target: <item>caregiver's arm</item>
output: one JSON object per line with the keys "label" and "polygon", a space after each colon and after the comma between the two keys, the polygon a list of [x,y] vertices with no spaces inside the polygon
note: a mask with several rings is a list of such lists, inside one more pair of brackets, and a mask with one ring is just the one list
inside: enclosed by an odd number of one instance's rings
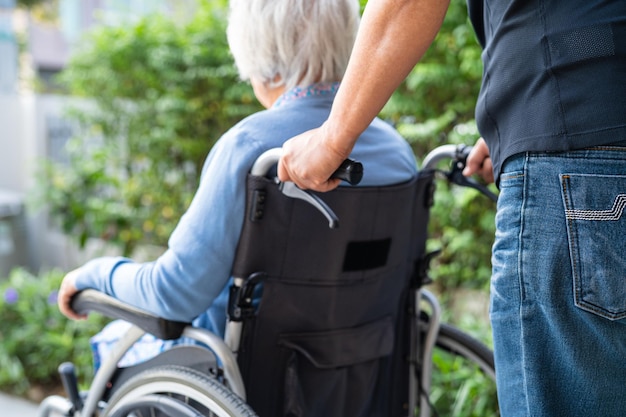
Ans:
{"label": "caregiver's arm", "polygon": [[339,180],[329,180],[330,176],[350,153],[358,137],[378,114],[389,98],[430,46],[443,21],[450,0],[370,0],[367,4],[347,70],[327,121],[319,128],[304,133],[291,139],[283,146],[284,152],[278,171],[280,179],[293,181],[302,188],[309,188],[326,192],[339,184]]}

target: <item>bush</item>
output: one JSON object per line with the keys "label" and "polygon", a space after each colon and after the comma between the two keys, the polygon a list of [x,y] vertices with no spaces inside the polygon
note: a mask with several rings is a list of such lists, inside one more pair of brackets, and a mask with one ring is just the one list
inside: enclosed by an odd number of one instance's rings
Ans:
{"label": "bush", "polygon": [[[52,212],[66,231],[84,243],[88,237],[97,237],[121,245],[128,255],[138,243],[164,244],[195,190],[202,160],[220,134],[242,117],[258,109],[250,88],[238,82],[227,48],[224,30],[226,0],[204,0],[192,22],[181,26],[162,17],[149,17],[132,26],[100,29],[92,35],[65,72],[64,78],[72,94],[92,98],[93,109],[83,108],[73,114],[85,133],[68,147],[69,166],[52,166],[42,176],[41,188]],[[474,122],[474,107],[481,80],[480,50],[468,21],[465,0],[452,0],[443,27],[424,58],[395,93],[381,115],[393,123],[411,144],[419,160],[435,146],[448,142],[473,144],[479,135]],[[493,234],[494,204],[473,191],[440,185],[432,213],[429,248],[443,248],[442,254],[434,261],[431,273],[442,295],[461,287],[486,290],[490,275],[490,251]]]}
{"label": "bush", "polygon": [[[195,192],[202,161],[219,135],[242,117],[259,109],[249,87],[238,82],[225,37],[226,1],[199,1],[198,12],[192,21],[182,25],[162,16],[150,16],[131,26],[101,28],[91,34],[62,76],[72,94],[90,98],[95,106],[79,108],[72,115],[83,128],[82,135],[67,146],[68,166],[48,165],[40,177],[40,192],[52,215],[66,232],[83,244],[92,236],[120,245],[125,255],[131,255],[138,243],[164,245]],[[481,80],[480,49],[468,20],[465,0],[452,0],[441,31],[423,59],[396,91],[381,115],[393,123],[412,145],[419,161],[433,147],[447,142],[473,144],[479,135],[474,122],[474,107]],[[432,246],[444,247],[444,252],[434,264],[433,275],[445,290],[458,286],[485,288],[490,275],[489,253],[493,236],[494,205],[472,190],[439,188],[431,226]]]}
{"label": "bush", "polygon": [[196,190],[203,161],[215,141],[229,128],[242,118],[260,109],[249,86],[240,82],[225,39],[226,0],[201,1],[192,20],[182,25],[163,15],[148,16],[133,25],[97,28],[86,37],[62,74],[61,80],[72,95],[86,98],[81,106],[73,109],[70,116],[79,128],[78,136],[66,146],[68,164],[47,164],[39,176],[40,199],[47,204],[50,213],[59,223],[63,231],[75,237],[82,246],[90,238],[97,238],[119,245],[125,255],[130,255],[139,243],[164,245]]}
{"label": "bush", "polygon": [[[468,19],[466,2],[462,0],[451,0],[442,28],[424,57],[394,94],[383,110],[382,116],[393,122],[399,131],[411,144],[419,161],[436,146],[448,143],[473,145],[479,136],[474,119],[474,109],[480,86],[482,74],[481,50]],[[442,249],[442,253],[433,260],[430,273],[437,291],[442,296],[446,310],[450,310],[448,294],[454,294],[458,288],[487,291],[491,274],[490,254],[494,236],[495,204],[474,190],[446,185],[440,180],[435,197],[435,202],[431,215],[429,249]],[[454,324],[462,326],[463,317],[449,317]]]}
{"label": "bush", "polygon": [[72,361],[76,366],[80,383],[88,382],[93,376],[92,355],[88,339],[101,329],[107,320],[101,316],[91,315],[84,321],[73,321],[66,318],[59,312],[56,302],[57,292],[64,274],[59,271],[51,271],[35,276],[22,269],[14,269],[7,281],[0,281],[0,309],[2,316],[0,323],[0,390],[24,396],[33,388],[46,390],[59,388],[60,384],[57,369],[62,362]]}
{"label": "bush", "polygon": [[419,159],[433,147],[449,141],[448,135],[463,136],[463,140],[473,143],[479,135],[474,125],[474,108],[480,87],[482,74],[482,64],[480,60],[481,49],[475,38],[473,30],[468,20],[467,7],[465,0],[451,0],[443,25],[435,40],[420,62],[411,72],[386,105],[382,113],[385,118],[393,121],[400,132],[413,146]]}

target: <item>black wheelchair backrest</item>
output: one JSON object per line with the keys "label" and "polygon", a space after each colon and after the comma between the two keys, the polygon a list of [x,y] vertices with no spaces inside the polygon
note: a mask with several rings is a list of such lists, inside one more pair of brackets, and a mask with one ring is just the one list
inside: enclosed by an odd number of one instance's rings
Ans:
{"label": "black wheelchair backrest", "polygon": [[418,176],[406,183],[382,187],[344,187],[319,195],[338,216],[340,228],[330,229],[327,221],[316,209],[304,202],[285,197],[271,179],[250,175],[247,184],[247,212],[232,275],[263,286],[260,302],[244,320],[238,359],[246,386],[248,402],[261,417],[294,416],[323,416],[327,417],[403,415],[407,394],[409,338],[409,312],[412,301],[411,280],[417,263],[424,253],[432,176]]}

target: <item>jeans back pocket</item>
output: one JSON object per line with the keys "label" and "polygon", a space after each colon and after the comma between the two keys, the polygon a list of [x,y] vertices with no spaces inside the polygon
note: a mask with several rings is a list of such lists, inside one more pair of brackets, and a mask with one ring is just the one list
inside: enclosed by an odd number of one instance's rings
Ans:
{"label": "jeans back pocket", "polygon": [[626,230],[626,175],[561,174],[560,177],[567,224],[568,239],[574,282],[574,295],[576,306],[611,320],[618,320],[626,317],[626,257],[624,253]]}

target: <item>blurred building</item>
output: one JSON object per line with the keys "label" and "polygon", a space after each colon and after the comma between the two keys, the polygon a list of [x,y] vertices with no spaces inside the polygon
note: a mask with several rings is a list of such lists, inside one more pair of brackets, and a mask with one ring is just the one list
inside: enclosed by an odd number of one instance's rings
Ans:
{"label": "blurred building", "polygon": [[54,83],[54,76],[66,66],[73,49],[82,38],[85,32],[99,25],[121,25],[131,23],[151,13],[163,13],[183,19],[190,16],[195,8],[195,0],[45,0],[30,12],[18,6],[16,0],[0,0],[0,279],[14,266],[21,265],[35,271],[42,267],[54,266],[68,269],[83,261],[73,245],[49,223],[45,213],[31,212],[26,202],[35,182],[35,173],[43,159],[64,162],[64,144],[76,131],[64,113],[69,103],[76,103],[71,97],[55,94],[59,92]]}
{"label": "blurred building", "polygon": [[41,82],[40,88],[53,87],[53,76],[64,67],[71,54],[72,49],[86,31],[98,25],[121,25],[131,23],[146,15],[156,13],[170,14],[179,13],[183,14],[194,7],[194,1],[152,0],[53,0],[49,2],[56,7],[57,16],[54,22],[44,22],[29,18],[27,26],[27,47],[24,70]]}
{"label": "blurred building", "polygon": [[9,94],[14,93],[17,85],[18,55],[18,49],[14,31],[12,18],[15,5],[15,0],[0,0],[0,94]]}

